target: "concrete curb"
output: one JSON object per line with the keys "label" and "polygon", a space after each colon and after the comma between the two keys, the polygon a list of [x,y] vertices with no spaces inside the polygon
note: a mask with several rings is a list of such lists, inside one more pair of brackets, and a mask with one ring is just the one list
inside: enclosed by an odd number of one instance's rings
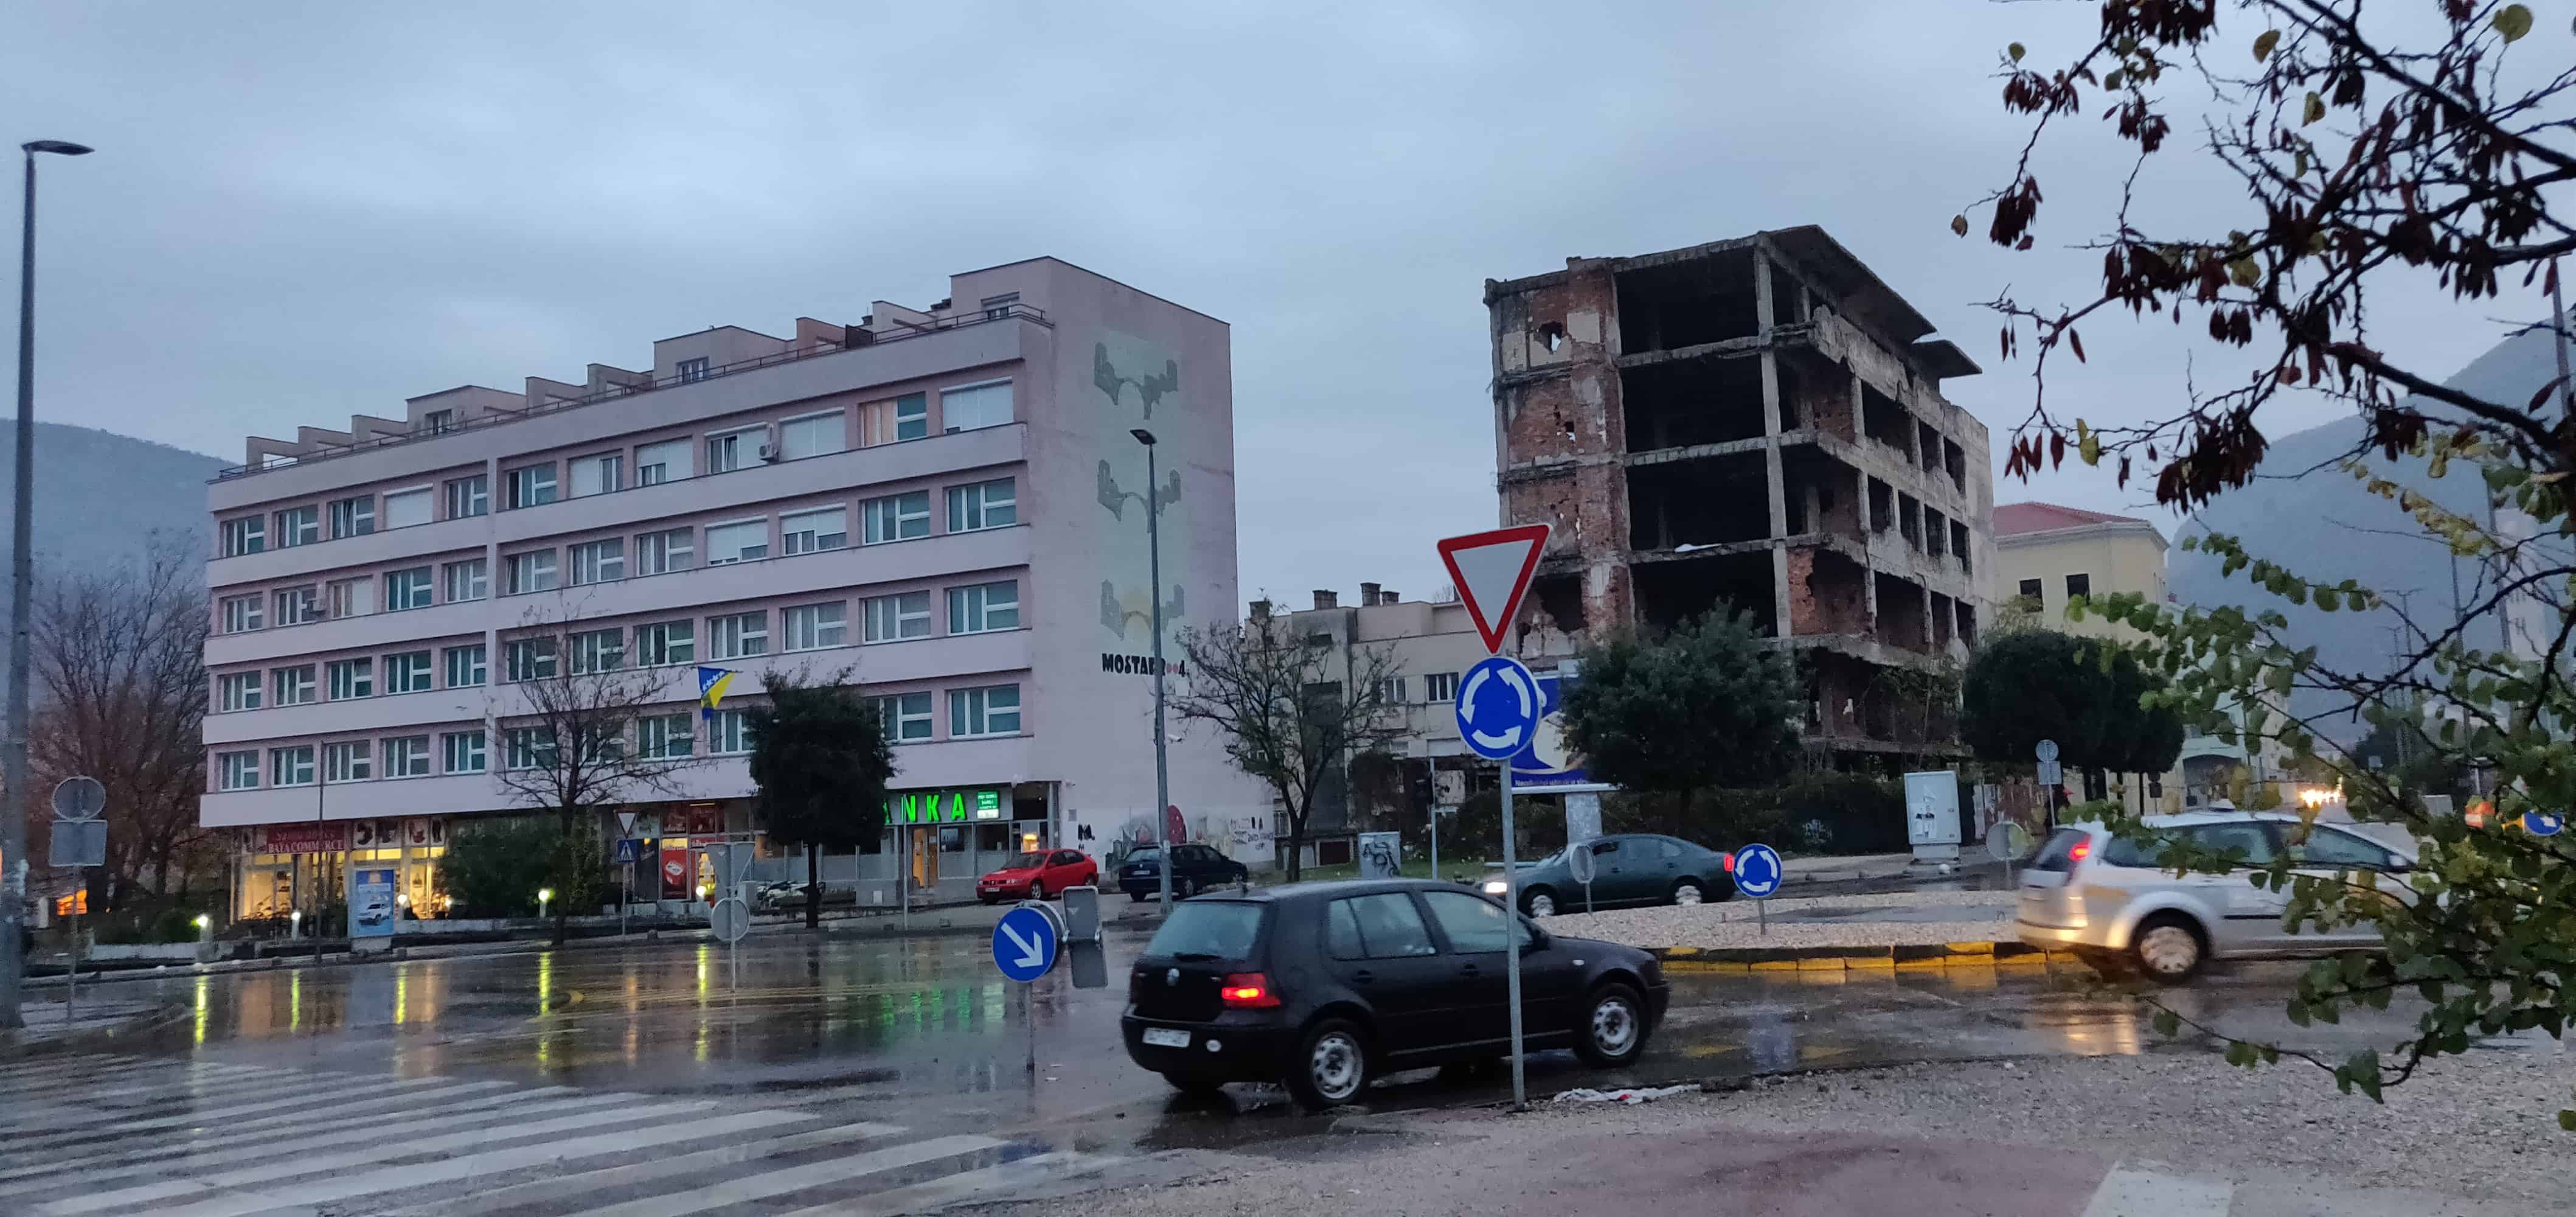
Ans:
{"label": "concrete curb", "polygon": [[2069,952],[2053,952],[2016,941],[1962,941],[1943,944],[1790,948],[1709,948],[1675,947],[1646,948],[1670,970],[1709,973],[1844,971],[1889,972],[1931,970],[1958,967],[2041,966],[2054,962],[2077,962],[2079,957]]}

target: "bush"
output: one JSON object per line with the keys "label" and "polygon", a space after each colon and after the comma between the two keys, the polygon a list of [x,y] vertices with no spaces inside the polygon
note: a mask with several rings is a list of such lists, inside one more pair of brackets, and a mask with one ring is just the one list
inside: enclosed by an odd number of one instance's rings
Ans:
{"label": "bush", "polygon": [[1774,788],[1709,790],[1681,799],[1670,796],[1628,794],[1604,795],[1603,831],[1660,833],[1726,852],[1754,840],[1802,853],[1877,853],[1908,849],[1902,783],[1861,774],[1816,773],[1797,776]]}
{"label": "bush", "polygon": [[455,830],[437,873],[442,890],[454,898],[453,916],[464,918],[531,916],[537,912],[537,892],[549,885],[549,874],[559,846],[560,829],[550,816],[533,815],[466,825]]}

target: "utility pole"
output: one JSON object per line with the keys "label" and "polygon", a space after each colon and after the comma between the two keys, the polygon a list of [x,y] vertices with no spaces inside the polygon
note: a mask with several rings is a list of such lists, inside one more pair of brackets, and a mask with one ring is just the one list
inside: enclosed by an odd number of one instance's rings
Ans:
{"label": "utility pole", "polygon": [[1138,427],[1130,432],[1145,447],[1148,458],[1148,475],[1145,495],[1149,540],[1149,598],[1151,603],[1154,717],[1154,743],[1157,797],[1153,815],[1161,845],[1159,908],[1168,917],[1172,896],[1173,842],[1170,827],[1166,716],[1164,633],[1159,562],[1159,488],[1157,483],[1156,438],[1151,431]]}
{"label": "utility pole", "polygon": [[0,783],[5,783],[5,803],[0,805],[0,1030],[23,1026],[19,997],[24,964],[21,939],[29,869],[25,824],[27,802],[31,659],[30,603],[32,598],[31,520],[33,465],[33,344],[36,153],[83,156],[93,149],[64,141],[40,140],[24,144],[24,188],[12,564],[11,627],[5,756],[0,756]]}

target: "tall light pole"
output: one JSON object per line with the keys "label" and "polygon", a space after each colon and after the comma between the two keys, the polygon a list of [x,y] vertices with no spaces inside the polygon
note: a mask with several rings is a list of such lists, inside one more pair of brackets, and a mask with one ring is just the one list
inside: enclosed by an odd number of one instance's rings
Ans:
{"label": "tall light pole", "polygon": [[20,950],[28,867],[25,827],[30,699],[31,504],[33,431],[32,394],[36,153],[83,156],[93,149],[64,141],[40,140],[21,145],[25,160],[15,467],[10,651],[5,754],[0,760],[0,783],[5,783],[5,806],[0,806],[0,1029],[23,1026],[19,997],[24,961]]}
{"label": "tall light pole", "polygon": [[1167,752],[1164,643],[1159,566],[1159,488],[1157,482],[1156,437],[1148,430],[1140,428],[1130,430],[1148,455],[1148,476],[1145,496],[1148,526],[1154,705],[1154,736],[1157,800],[1154,816],[1161,845],[1159,906],[1164,916],[1170,913],[1172,893],[1173,846],[1170,827]]}

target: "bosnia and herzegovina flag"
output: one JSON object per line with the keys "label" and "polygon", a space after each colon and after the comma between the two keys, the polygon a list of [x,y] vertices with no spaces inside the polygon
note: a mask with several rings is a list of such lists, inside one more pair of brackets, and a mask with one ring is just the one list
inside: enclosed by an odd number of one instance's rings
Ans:
{"label": "bosnia and herzegovina flag", "polygon": [[700,688],[701,717],[710,721],[735,673],[730,670],[708,666],[700,666],[696,669]]}

